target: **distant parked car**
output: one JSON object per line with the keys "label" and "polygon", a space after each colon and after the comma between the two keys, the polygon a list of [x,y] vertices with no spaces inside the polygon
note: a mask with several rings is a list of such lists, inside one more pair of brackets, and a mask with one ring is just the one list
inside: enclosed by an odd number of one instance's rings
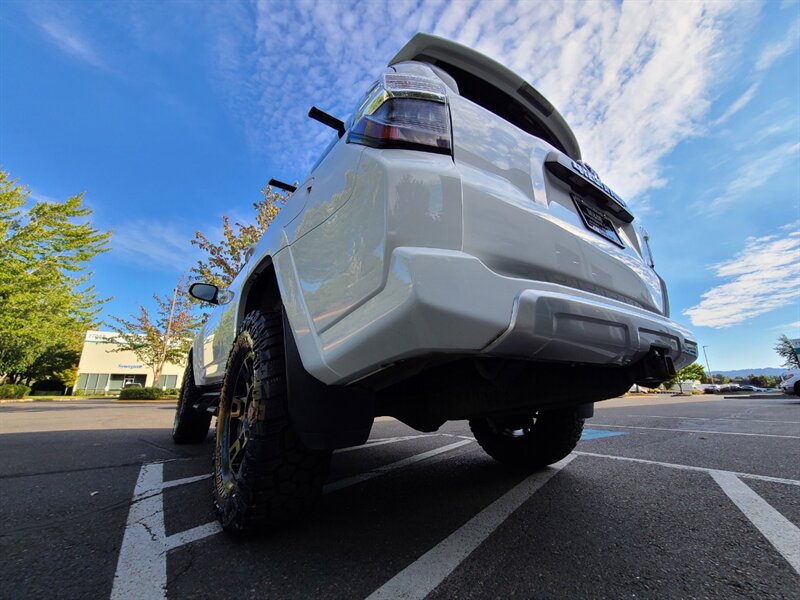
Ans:
{"label": "distant parked car", "polygon": [[765,391],[764,388],[757,387],[752,385],[743,385],[738,388],[742,391],[757,392],[761,392]]}

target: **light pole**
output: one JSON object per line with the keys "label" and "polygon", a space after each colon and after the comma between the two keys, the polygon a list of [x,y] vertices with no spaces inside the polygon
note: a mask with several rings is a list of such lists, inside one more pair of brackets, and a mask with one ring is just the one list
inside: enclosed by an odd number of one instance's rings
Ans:
{"label": "light pole", "polygon": [[712,374],[711,371],[706,350],[707,347],[710,347],[704,345],[703,348],[707,368],[708,368],[709,377],[711,378],[712,384],[714,384],[714,379]]}

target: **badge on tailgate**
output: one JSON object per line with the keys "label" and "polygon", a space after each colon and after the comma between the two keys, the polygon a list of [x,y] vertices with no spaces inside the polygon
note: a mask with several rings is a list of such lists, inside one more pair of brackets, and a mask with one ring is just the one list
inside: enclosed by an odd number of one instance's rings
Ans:
{"label": "badge on tailgate", "polygon": [[635,219],[628,209],[626,203],[608,186],[604,183],[593,169],[580,161],[576,161],[558,152],[550,152],[545,161],[546,168],[555,176],[569,185],[571,189],[585,197],[590,197],[595,200],[600,208],[608,211],[623,222],[630,223]]}

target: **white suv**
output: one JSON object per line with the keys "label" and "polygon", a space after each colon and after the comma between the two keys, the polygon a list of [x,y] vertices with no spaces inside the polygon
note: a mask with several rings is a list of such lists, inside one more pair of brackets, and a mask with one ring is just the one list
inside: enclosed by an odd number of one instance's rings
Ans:
{"label": "white suv", "polygon": [[787,394],[792,394],[800,396],[800,370],[795,369],[782,374],[779,386],[782,391]]}
{"label": "white suv", "polygon": [[419,33],[395,56],[345,123],[314,108],[309,115],[336,130],[336,136],[299,187],[281,185],[294,192],[228,290],[201,283],[192,285],[192,295],[218,306],[196,338],[184,379],[172,435],[177,443],[199,442],[206,438],[212,413],[218,413],[214,465],[214,500],[222,526],[229,531],[271,527],[301,515],[320,496],[332,449],[364,443],[376,415],[390,415],[420,431],[434,431],[448,420],[468,419],[477,441],[496,460],[528,470],[558,461],[573,449],[595,402],[623,394],[636,382],[653,388],[696,359],[697,347],[690,332],[670,320],[666,287],[654,269],[647,235],[625,203],[581,158],[579,146],[567,123],[549,102],[519,76],[477,52],[441,38]]}

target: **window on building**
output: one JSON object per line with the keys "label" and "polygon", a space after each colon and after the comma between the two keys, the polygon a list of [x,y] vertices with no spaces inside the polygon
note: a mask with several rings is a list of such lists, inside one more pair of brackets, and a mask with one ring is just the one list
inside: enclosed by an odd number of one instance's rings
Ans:
{"label": "window on building", "polygon": [[162,389],[175,388],[177,387],[177,375],[161,375],[160,380],[160,384],[159,384]]}

